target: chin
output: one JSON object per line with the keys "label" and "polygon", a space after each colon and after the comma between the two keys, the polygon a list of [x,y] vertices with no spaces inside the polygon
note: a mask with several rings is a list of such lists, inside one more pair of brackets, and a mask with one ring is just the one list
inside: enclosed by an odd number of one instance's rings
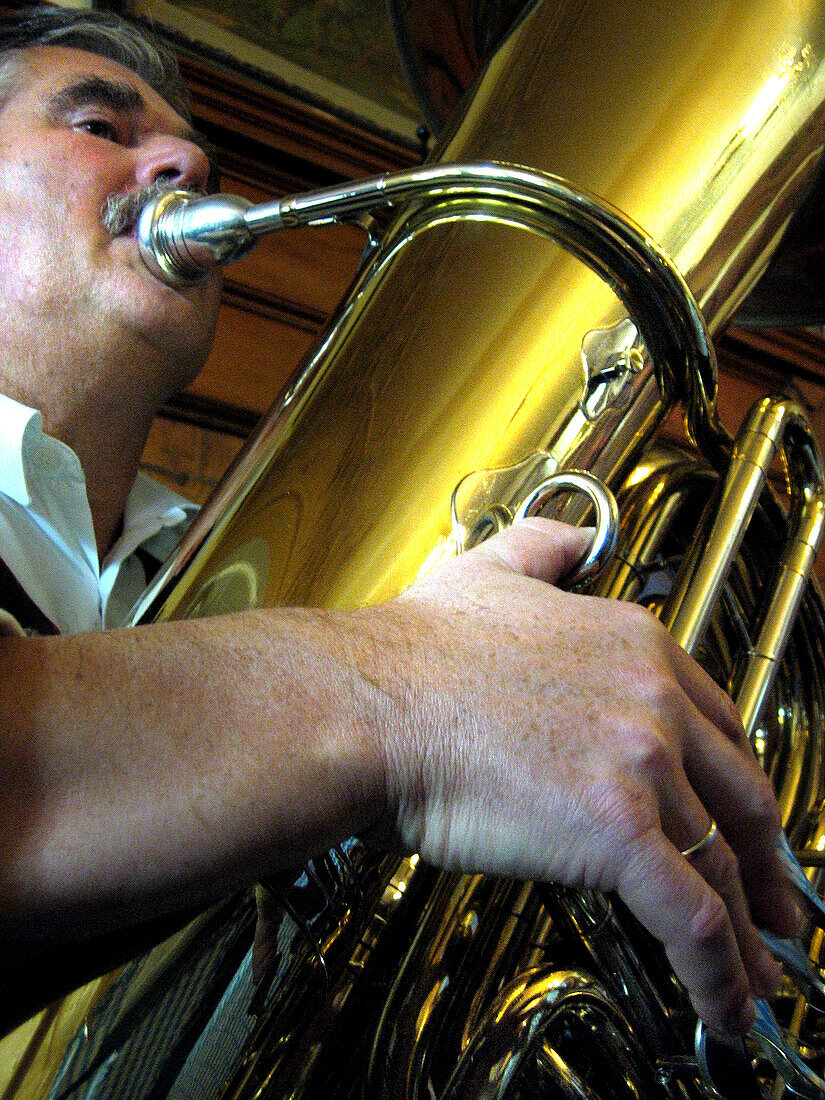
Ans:
{"label": "chin", "polygon": [[213,330],[219,302],[222,278],[219,271],[214,272],[202,281],[191,286],[177,287],[164,282],[152,273],[139,256],[136,238],[132,235],[115,238],[112,244],[114,251],[119,286],[116,291],[127,306],[130,302],[139,308],[145,302],[145,307],[163,312],[180,313],[183,318],[191,310],[201,324],[205,324]]}
{"label": "chin", "polygon": [[126,325],[140,332],[150,343],[172,348],[179,355],[205,358],[212,345],[216,325],[220,295],[220,284],[215,280],[184,288],[175,288],[161,282],[144,269],[135,281],[138,285],[129,286],[131,279],[117,289]]}

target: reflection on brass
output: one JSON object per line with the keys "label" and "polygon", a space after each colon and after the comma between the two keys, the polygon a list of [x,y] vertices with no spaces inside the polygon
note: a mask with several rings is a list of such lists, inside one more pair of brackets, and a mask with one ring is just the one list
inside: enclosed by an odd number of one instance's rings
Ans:
{"label": "reflection on brass", "polygon": [[626,408],[633,396],[632,385],[634,377],[642,371],[644,363],[643,352],[636,327],[628,317],[608,329],[597,329],[585,334],[582,340],[582,360],[585,372],[584,392],[579,407],[589,421],[597,421],[611,407]]}
{"label": "reflection on brass", "polygon": [[[715,420],[716,376],[695,299],[711,332],[719,331],[757,278],[818,163],[825,94],[825,8],[812,0],[772,4],[606,0],[598,4],[549,0],[531,5],[490,61],[437,151],[436,180],[462,180],[462,165],[498,163],[496,171],[565,198],[557,218],[477,189],[440,197],[407,190],[422,178],[404,175],[399,213],[317,352],[291,383],[141,607],[164,619],[209,607],[223,577],[242,577],[256,603],[352,608],[390,598],[454,549],[452,493],[495,527],[509,502],[486,493],[577,467],[599,476],[617,496],[622,521],[618,549],[593,591],[665,611],[668,600],[700,604],[702,625],[694,640],[696,656],[730,691],[745,691],[752,638],[776,667],[769,696],[758,668],[751,722],[754,748],[776,787],[787,834],[794,849],[825,851],[823,747],[825,613],[814,585],[799,598],[816,539],[820,463],[799,409],[768,401],[734,446]],[[432,1096],[709,1097],[718,1081],[712,1051],[694,1049],[695,1018],[665,959],[619,904],[593,894],[522,883],[435,874],[415,861],[387,861],[355,845],[317,861],[280,889],[284,910],[278,978],[256,1002],[257,1021],[223,1092],[224,1098],[342,1097],[428,1098]],[[722,595],[709,603],[692,547],[714,523],[701,513],[730,468],[720,514],[751,512],[750,525],[723,539]],[[795,1073],[795,1051],[821,1059],[825,1047],[818,1021],[790,980],[771,1007],[790,1035],[781,1035],[784,1072]],[[583,376],[582,347],[589,333],[615,330],[629,316],[640,337],[626,342],[628,373],[611,361]],[[651,445],[658,422],[681,399],[707,461]],[[793,489],[790,521],[769,491],[756,491],[780,435]],[[609,238],[636,228],[651,270],[646,284]],[[778,1087],[774,1071],[742,1054],[740,1083],[767,1097]],[[680,270],[689,289],[675,315],[666,303]],[[88,1041],[106,1049],[99,1015],[87,1017]],[[83,1043],[68,1053],[62,1079],[71,1082],[82,1057]],[[766,1043],[773,1019],[765,1013],[756,1039]],[[767,579],[786,545],[778,583]]]}

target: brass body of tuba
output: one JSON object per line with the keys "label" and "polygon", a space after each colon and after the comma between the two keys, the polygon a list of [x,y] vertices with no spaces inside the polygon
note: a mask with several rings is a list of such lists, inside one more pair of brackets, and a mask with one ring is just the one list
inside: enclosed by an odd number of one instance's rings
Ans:
{"label": "brass body of tuba", "polygon": [[[819,457],[800,408],[778,396],[757,404],[735,442],[718,423],[711,334],[721,330],[756,281],[818,169],[825,128],[825,10],[812,0],[677,4],[546,0],[528,6],[483,70],[427,169],[375,183],[373,196],[400,206],[318,350],[296,375],[138,608],[136,619],[166,619],[278,604],[352,608],[391,598],[422,573],[511,518],[526,498],[564,471],[586,469],[614,491],[621,518],[617,551],[590,591],[649,604],[738,700],[760,759],[775,781],[790,842],[817,885],[822,861],[824,608],[814,587],[805,585],[821,529],[824,490]],[[379,855],[353,840],[259,890],[259,904],[281,914],[274,970],[253,995],[240,1053],[225,1066],[221,1097],[292,1098],[670,1097],[822,1095],[825,993],[818,961],[825,911],[812,890],[806,945],[772,943],[789,977],[773,1008],[764,1005],[748,1044],[726,1046],[700,1028],[656,945],[610,898],[547,886],[435,874],[412,857]],[[102,1081],[147,1025],[148,1015],[209,951],[222,961],[200,1009],[167,1035],[167,1064],[137,1096],[161,1096],[189,1054],[195,1017],[205,1025],[249,947],[254,911],[234,900],[130,968],[100,1002],[65,1057],[49,1096],[132,1096]],[[279,228],[357,214],[357,187],[275,205]],[[701,457],[654,444],[656,427],[680,401]],[[785,503],[764,487],[775,456],[783,460],[791,488]],[[561,506],[563,518],[585,520],[588,508],[575,490]],[[216,247],[208,231],[191,249]]]}

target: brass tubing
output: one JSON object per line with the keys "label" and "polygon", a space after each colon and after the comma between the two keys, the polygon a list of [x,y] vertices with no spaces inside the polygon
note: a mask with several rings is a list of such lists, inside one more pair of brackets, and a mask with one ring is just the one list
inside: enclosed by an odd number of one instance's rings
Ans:
{"label": "brass tubing", "polygon": [[182,192],[167,193],[150,202],[140,214],[139,249],[152,273],[175,286],[197,281],[217,266],[245,255],[263,235],[286,229],[297,229],[356,219],[383,207],[413,202],[435,207],[450,204],[461,218],[478,215],[481,204],[499,207],[499,221],[522,225],[548,235],[597,272],[617,293],[638,323],[654,361],[689,387],[688,418],[706,449],[714,450],[725,441],[716,419],[717,376],[714,352],[701,311],[678,267],[651,235],[611,204],[557,176],[501,162],[430,165],[302,193],[250,207],[243,198],[227,195],[198,197]]}
{"label": "brass tubing", "polygon": [[442,1095],[441,1100],[462,1100],[468,1096],[478,1100],[503,1100],[529,1055],[538,1050],[548,1026],[559,1013],[584,1002],[599,1009],[615,1027],[605,1031],[606,1042],[620,1040],[622,1056],[630,1050],[637,1054],[640,1067],[644,1062],[643,1055],[628,1023],[600,983],[587,974],[573,970],[548,972],[539,970],[521,975],[501,991],[491,1006],[484,1026],[479,1028],[472,1042],[463,1053]]}
{"label": "brass tubing", "polygon": [[[655,366],[658,405],[670,405],[682,395],[694,433],[716,460],[729,451],[729,442],[716,417],[717,366],[705,323],[685,280],[665,253],[647,234],[614,208],[552,176],[498,164],[421,169],[364,182],[358,196],[366,207],[367,182],[374,192],[372,206],[386,201],[388,192],[399,198],[416,198],[418,205],[395,233],[391,233],[363,275],[317,353],[291,383],[254,440],[242,454],[209,506],[195,521],[175,554],[165,564],[129,614],[129,624],[190,614],[179,579],[186,572],[191,584],[245,501],[292,440],[323,385],[330,383],[333,361],[399,258],[432,227],[453,221],[484,220],[496,225],[525,229],[560,243],[612,287],[638,326]],[[333,217],[336,203],[328,192],[327,217]]]}
{"label": "brass tubing", "polygon": [[797,613],[816,557],[816,550],[821,540],[824,521],[822,491],[804,503],[796,536],[792,534],[785,546],[778,566],[771,598],[762,617],[761,625],[752,650],[748,655],[744,673],[735,690],[736,701],[746,729],[749,735],[755,730],[765,701],[773,685],[780,662],[796,620]]}
{"label": "brass tubing", "polygon": [[756,641],[735,696],[749,734],[755,729],[762,705],[774,681],[822,537],[825,518],[825,481],[805,415],[795,403],[781,396],[762,398],[751,410],[737,438],[729,470],[719,495],[710,502],[707,514],[714,518],[706,536],[706,524],[700,525],[700,533],[684,561],[663,613],[663,621],[675,638],[691,654],[695,653],[703,638],[768,476],[771,464],[780,446],[797,472],[804,467],[805,479],[794,484],[787,537],[769,599],[761,605]]}

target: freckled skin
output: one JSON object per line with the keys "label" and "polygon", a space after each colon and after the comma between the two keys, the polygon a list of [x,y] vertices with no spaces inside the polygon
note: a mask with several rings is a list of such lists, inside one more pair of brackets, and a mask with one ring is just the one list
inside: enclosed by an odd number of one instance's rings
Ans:
{"label": "freckled skin", "polygon": [[[528,520],[436,572],[388,605],[347,614],[280,609],[69,638],[0,638],[0,916],[7,987],[31,988],[28,961],[135,920],[206,902],[370,826],[441,866],[617,890],[636,916],[662,940],[699,1013],[710,1023],[736,1030],[750,1022],[749,991],[764,992],[779,979],[749,917],[749,903],[765,924],[786,935],[794,926],[793,900],[774,857],[779,812],[728,700],[646,611],[564,593],[553,585],[578,562],[590,535],[548,521]],[[75,49],[30,50],[21,81],[0,112],[0,332],[4,345],[0,390],[43,410],[47,429],[79,451],[101,552],[112,541],[153,414],[170,392],[194,377],[208,353],[218,293],[216,280],[182,293],[161,285],[142,268],[133,239],[106,235],[99,214],[107,195],[171,176],[186,186],[204,187],[209,167],[176,114],[132,73]],[[54,94],[88,76],[124,83],[143,97],[145,109],[129,120],[54,112]],[[705,855],[689,864],[679,853],[705,832],[711,814],[722,834]]]}

